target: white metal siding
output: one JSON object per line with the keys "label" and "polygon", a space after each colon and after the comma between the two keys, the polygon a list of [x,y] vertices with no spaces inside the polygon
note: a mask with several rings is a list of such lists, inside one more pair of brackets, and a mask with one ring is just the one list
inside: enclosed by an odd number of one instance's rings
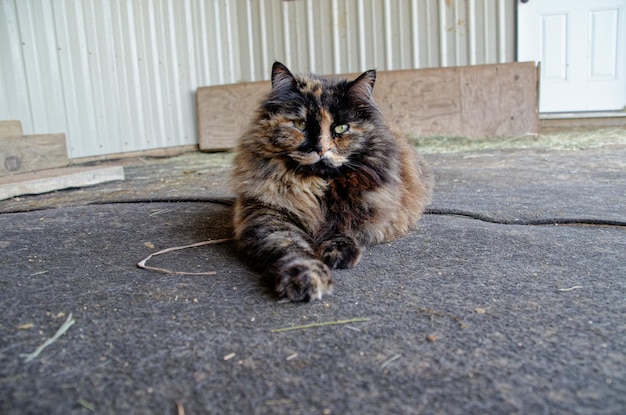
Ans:
{"label": "white metal siding", "polygon": [[0,0],[0,119],[20,119],[26,133],[66,132],[71,158],[192,144],[197,143],[195,116],[195,89],[201,86],[267,79],[272,62],[279,59],[296,71],[307,71],[327,74],[357,72],[370,68],[385,70],[509,62],[514,60],[515,2],[509,0],[215,0]]}

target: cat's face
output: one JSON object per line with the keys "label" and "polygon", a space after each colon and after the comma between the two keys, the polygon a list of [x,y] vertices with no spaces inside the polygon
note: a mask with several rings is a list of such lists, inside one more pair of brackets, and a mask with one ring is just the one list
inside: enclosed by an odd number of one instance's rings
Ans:
{"label": "cat's face", "polygon": [[354,81],[330,79],[313,76],[294,76],[283,64],[275,63],[272,70],[272,92],[263,106],[265,112],[261,121],[266,132],[262,138],[264,151],[284,160],[289,167],[299,173],[331,177],[341,174],[342,170],[350,167],[350,163],[356,154],[364,151],[368,135],[377,127],[379,113],[371,95],[376,75],[374,70],[364,73]]}

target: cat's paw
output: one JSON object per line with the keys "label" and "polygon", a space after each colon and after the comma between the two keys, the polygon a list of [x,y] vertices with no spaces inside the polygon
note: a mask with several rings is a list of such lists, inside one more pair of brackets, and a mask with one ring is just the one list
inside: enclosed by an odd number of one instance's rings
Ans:
{"label": "cat's paw", "polygon": [[320,261],[315,259],[298,259],[290,262],[280,268],[276,283],[276,292],[282,298],[286,298],[295,302],[307,302],[313,299],[321,299],[323,294],[330,294],[332,291],[332,283],[330,271],[326,265]]}
{"label": "cat's paw", "polygon": [[348,236],[339,236],[325,241],[319,246],[319,250],[322,261],[331,268],[352,268],[356,266],[360,259],[362,254],[362,248],[358,245],[354,239]]}

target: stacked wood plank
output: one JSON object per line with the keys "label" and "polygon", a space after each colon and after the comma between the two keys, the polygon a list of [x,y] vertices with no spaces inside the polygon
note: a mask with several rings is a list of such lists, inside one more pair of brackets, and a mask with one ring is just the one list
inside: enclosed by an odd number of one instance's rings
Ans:
{"label": "stacked wood plank", "polygon": [[67,152],[65,134],[57,134],[24,135],[19,121],[0,121],[0,200],[23,195],[44,193],[67,188],[83,187],[115,180],[124,180],[124,173],[123,168],[118,166],[108,167],[69,167],[70,161]]}
{"label": "stacked wood plank", "polygon": [[[410,136],[423,137],[440,137],[491,138],[510,137],[538,133],[539,126],[538,103],[538,83],[537,68],[533,62],[378,72],[374,93],[374,97],[390,126]],[[260,101],[271,89],[268,81],[228,85],[203,87],[196,90],[199,148],[206,151],[231,149],[250,121]],[[359,74],[350,74],[344,76],[351,79]]]}

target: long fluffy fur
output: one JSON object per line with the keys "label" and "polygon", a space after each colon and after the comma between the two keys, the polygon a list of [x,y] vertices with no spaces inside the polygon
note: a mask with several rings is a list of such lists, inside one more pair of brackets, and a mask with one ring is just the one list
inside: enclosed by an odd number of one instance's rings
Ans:
{"label": "long fluffy fur", "polygon": [[256,118],[239,141],[232,180],[236,196],[234,219],[235,240],[239,250],[254,267],[265,274],[279,296],[295,301],[318,299],[333,290],[330,268],[349,268],[357,265],[364,247],[396,238],[412,230],[429,202],[433,185],[427,166],[403,136],[390,131],[372,97],[376,74],[372,69],[353,81],[325,78],[312,75],[293,75],[283,64],[275,63],[272,70],[272,90],[260,106]]}

